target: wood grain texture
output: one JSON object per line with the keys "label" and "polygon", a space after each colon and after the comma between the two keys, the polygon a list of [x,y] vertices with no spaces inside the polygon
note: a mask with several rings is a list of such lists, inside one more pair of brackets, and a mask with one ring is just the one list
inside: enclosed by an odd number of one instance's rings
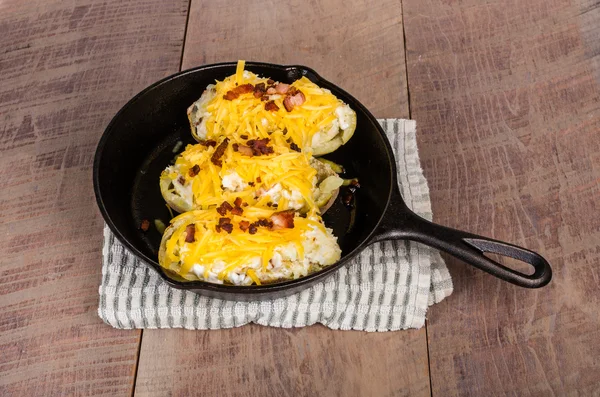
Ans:
{"label": "wood grain texture", "polygon": [[[215,331],[146,330],[143,337],[137,381],[136,396],[184,396],[192,394],[230,396],[376,396],[429,395],[429,385],[425,330],[376,334],[330,330],[320,325],[290,330],[248,325],[241,328]],[[305,64],[362,100],[379,117],[408,117],[400,2],[395,0],[372,3],[357,1],[350,8],[345,1],[306,2],[300,1],[274,3],[261,1],[207,2],[193,0],[191,8],[183,60],[183,69],[202,64],[243,59],[288,64]]]}
{"label": "wood grain texture", "polygon": [[525,290],[500,281],[454,260],[448,261],[455,281],[455,294],[430,310],[428,329],[433,395],[538,395],[600,395],[600,328],[599,307],[600,220],[598,202],[600,195],[600,12],[597,1],[558,0],[496,1],[403,0],[412,117],[418,121],[420,154],[431,187],[434,218],[437,222],[520,244],[544,254],[554,267],[554,279],[549,286],[540,290]]}
{"label": "wood grain texture", "polygon": [[134,94],[148,84],[177,70],[179,66],[188,1],[135,0],[131,2],[82,0],[76,2],[3,0],[0,4],[0,346],[0,396],[129,395],[132,391],[140,332],[114,330],[101,322],[96,313],[101,269],[102,220],[96,208],[92,185],[91,171],[95,146],[104,128],[114,113]]}
{"label": "wood grain texture", "polygon": [[183,69],[214,62],[235,61],[241,59],[284,64],[301,64],[314,68],[321,76],[340,86],[361,101],[378,117],[408,117],[408,100],[406,92],[406,81],[401,6],[401,0],[386,0],[374,2],[359,0],[349,2],[341,0],[275,2],[262,0],[222,2],[208,2],[192,0],[183,61]]}

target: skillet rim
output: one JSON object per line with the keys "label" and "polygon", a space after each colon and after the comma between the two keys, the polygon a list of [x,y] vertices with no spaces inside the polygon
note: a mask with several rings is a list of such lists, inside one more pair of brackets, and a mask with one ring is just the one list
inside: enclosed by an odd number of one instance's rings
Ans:
{"label": "skillet rim", "polygon": [[319,279],[324,279],[345,265],[365,248],[373,242],[373,237],[381,224],[391,204],[391,199],[394,194],[394,190],[398,189],[397,170],[391,145],[383,129],[377,120],[367,108],[353,96],[335,84],[325,79],[313,69],[303,65],[282,65],[262,62],[246,61],[245,67],[250,68],[255,67],[276,69],[290,74],[294,71],[300,72],[297,78],[304,76],[319,85],[334,89],[347,104],[351,102],[355,109],[359,108],[374,126],[383,139],[387,160],[391,175],[388,197],[380,217],[365,239],[337,262],[318,271],[297,279],[262,285],[241,286],[211,283],[206,281],[180,281],[170,278],[159,264],[157,260],[149,257],[139,250],[123,235],[110,216],[103,200],[100,185],[100,165],[104,149],[123,113],[145,95],[164,84],[187,75],[225,67],[235,68],[238,62],[225,62],[202,65],[172,74],[159,80],[145,88],[126,102],[112,118],[105,129],[97,145],[94,157],[93,170],[93,184],[96,201],[102,216],[114,236],[136,257],[158,273],[163,280],[172,287],[184,290],[199,290],[208,292],[212,295],[260,295],[271,294],[300,287],[307,283],[306,287],[315,283]]}

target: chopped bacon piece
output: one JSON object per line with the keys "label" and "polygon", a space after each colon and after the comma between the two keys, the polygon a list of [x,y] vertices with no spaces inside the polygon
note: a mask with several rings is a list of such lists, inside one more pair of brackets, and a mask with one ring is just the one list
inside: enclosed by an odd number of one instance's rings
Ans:
{"label": "chopped bacon piece", "polygon": [[186,181],[184,177],[183,176],[179,176],[177,180],[178,183],[182,185],[184,185]]}
{"label": "chopped bacon piece", "polygon": [[240,95],[252,92],[254,91],[254,86],[251,84],[243,84],[227,92],[223,97],[224,99],[228,100],[232,100],[237,99]]}
{"label": "chopped bacon piece", "polygon": [[245,202],[242,204],[242,207],[247,207],[249,204]]}
{"label": "chopped bacon piece", "polygon": [[295,106],[300,106],[304,103],[306,99],[304,95],[301,91],[297,91],[297,93],[293,95],[289,96],[289,95],[285,98],[283,102],[284,106],[288,112],[291,112]]}
{"label": "chopped bacon piece", "polygon": [[240,144],[234,143],[233,142],[232,147],[233,151],[236,152],[238,151],[239,145]]}
{"label": "chopped bacon piece", "polygon": [[243,140],[247,140],[249,138],[248,135],[243,134],[239,136],[241,137],[239,138],[245,139]]}
{"label": "chopped bacon piece", "polygon": [[140,227],[141,230],[145,232],[149,230],[150,223],[149,220],[145,219],[143,220],[142,221]]}
{"label": "chopped bacon piece", "polygon": [[220,227],[227,232],[229,234],[231,234],[233,230],[233,224],[229,223],[225,224]]}
{"label": "chopped bacon piece", "polygon": [[217,226],[216,224],[215,229],[219,234],[221,231],[221,227],[218,225]]}
{"label": "chopped bacon piece", "polygon": [[246,231],[247,231],[250,225],[250,222],[246,221],[240,221],[239,225],[240,229],[241,230],[245,232]]}
{"label": "chopped bacon piece", "polygon": [[244,145],[238,145],[238,151],[242,154],[248,156],[253,156],[254,153],[253,152],[252,148],[249,147]]}
{"label": "chopped bacon piece", "polygon": [[276,90],[274,87],[268,87],[266,91],[267,94],[272,95],[276,94],[277,91]]}
{"label": "chopped bacon piece", "polygon": [[261,97],[261,101],[267,101],[269,100],[269,96],[267,95],[265,95]]}
{"label": "chopped bacon piece", "polygon": [[287,93],[290,88],[290,85],[288,84],[282,83],[278,83],[275,87],[276,93],[280,94],[284,94]]}
{"label": "chopped bacon piece", "polygon": [[269,218],[272,222],[271,230],[277,230],[287,228],[294,228],[294,210],[288,210],[286,211],[282,211],[274,214]]}
{"label": "chopped bacon piece", "polygon": [[292,96],[298,93],[300,91],[297,88],[292,86],[289,90],[287,94],[290,96]]}
{"label": "chopped bacon piece", "polygon": [[194,224],[191,224],[187,225],[185,232],[186,233],[185,242],[190,243],[196,242],[195,241],[195,226]]}
{"label": "chopped bacon piece", "polygon": [[199,173],[200,169],[200,166],[196,164],[191,168],[189,169],[188,173],[190,177],[194,177],[195,176]]}
{"label": "chopped bacon piece", "polygon": [[290,149],[298,152],[301,152],[301,149],[293,142],[291,142],[290,145]]}
{"label": "chopped bacon piece", "polygon": [[219,226],[223,226],[224,224],[231,223],[231,218],[226,217],[223,217],[219,218]]}
{"label": "chopped bacon piece", "polygon": [[262,183],[261,177],[260,176],[256,178],[256,182],[261,183]]}
{"label": "chopped bacon piece", "polygon": [[272,100],[265,103],[265,110],[270,111],[275,111],[279,110],[279,108]]}
{"label": "chopped bacon piece", "polygon": [[240,207],[242,205],[242,201],[241,197],[237,197],[234,201],[234,205],[238,207]]}
{"label": "chopped bacon piece", "polygon": [[249,233],[252,234],[256,234],[258,229],[256,225],[255,224],[251,224],[248,229]]}
{"label": "chopped bacon piece", "polygon": [[211,162],[216,165],[218,166],[222,166],[222,163],[221,158],[225,152],[226,149],[228,144],[229,140],[228,138],[225,138],[219,145],[215,150],[212,156],[211,157]]}
{"label": "chopped bacon piece", "polygon": [[249,186],[254,187],[255,183],[251,181],[252,182],[248,182],[248,184]]}
{"label": "chopped bacon piece", "polygon": [[214,140],[203,140],[199,141],[199,144],[208,147],[215,147],[216,145],[216,141]]}
{"label": "chopped bacon piece", "polygon": [[247,143],[252,149],[254,155],[258,156],[264,154],[269,154],[274,153],[274,151],[272,147],[267,146],[270,140],[269,138],[264,138],[262,139],[258,139],[248,140]]}
{"label": "chopped bacon piece", "polygon": [[236,206],[231,210],[231,214],[233,215],[237,215],[239,216],[243,214],[243,210],[240,206]]}
{"label": "chopped bacon piece", "polygon": [[276,82],[275,81],[271,79],[268,79],[267,82],[267,84],[272,85]]}
{"label": "chopped bacon piece", "polygon": [[216,209],[218,213],[222,216],[224,216],[227,212],[228,211],[232,210],[233,208],[229,202],[225,201]]}
{"label": "chopped bacon piece", "polygon": [[259,98],[261,97],[265,94],[266,90],[265,83],[259,83],[254,87],[254,91],[253,94],[255,98]]}

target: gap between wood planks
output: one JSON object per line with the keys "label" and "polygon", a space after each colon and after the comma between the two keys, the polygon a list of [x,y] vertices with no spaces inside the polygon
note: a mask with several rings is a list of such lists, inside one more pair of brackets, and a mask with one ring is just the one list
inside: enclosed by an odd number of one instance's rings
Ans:
{"label": "gap between wood planks", "polygon": [[[140,331],[140,336],[138,344],[137,354],[135,362],[134,371],[133,383],[131,391],[131,396],[134,397],[135,395],[137,380],[142,343],[144,332],[143,327]],[[187,35],[189,21],[190,17],[192,0],[188,0],[187,12],[182,41],[182,46],[180,59],[179,64],[178,71],[181,71],[182,69],[183,60]]]}
{"label": "gap between wood planks", "polygon": [[[407,39],[404,20],[403,0],[400,1],[401,7],[400,9],[401,13],[402,28],[403,38],[403,47],[405,67],[406,88],[408,108],[408,115],[409,119],[412,119],[411,103],[411,99],[409,83],[408,75],[407,46]],[[426,346],[427,358],[428,374],[430,394],[433,397],[432,379],[431,372],[430,350],[429,346],[428,323],[427,317],[425,320],[425,328]],[[141,338],[140,341],[141,344]]]}

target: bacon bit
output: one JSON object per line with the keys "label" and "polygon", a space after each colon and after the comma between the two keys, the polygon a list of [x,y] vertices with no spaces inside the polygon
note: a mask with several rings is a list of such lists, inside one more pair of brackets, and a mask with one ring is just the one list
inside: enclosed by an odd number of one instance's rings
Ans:
{"label": "bacon bit", "polygon": [[217,226],[220,232],[220,229],[225,230],[229,235],[233,230],[233,224],[231,223],[231,219],[229,218],[224,217],[219,219],[219,223]]}
{"label": "bacon bit", "polygon": [[255,183],[253,182],[248,182],[248,185],[252,187],[256,186],[255,185]]}
{"label": "bacon bit", "polygon": [[257,177],[256,180],[256,182],[261,183],[262,183],[261,177]]}
{"label": "bacon bit", "polygon": [[225,138],[219,145],[215,150],[212,156],[211,157],[211,162],[216,165],[218,166],[222,166],[222,162],[220,158],[223,156],[227,147],[229,140],[228,138]]}
{"label": "bacon bit", "polygon": [[296,87],[292,86],[288,92],[288,93],[289,96],[293,96],[299,92],[299,91]]}
{"label": "bacon bit", "polygon": [[188,173],[190,177],[194,177],[195,176],[199,173],[200,169],[200,166],[196,164],[191,168],[189,169]]}
{"label": "bacon bit", "polygon": [[219,234],[221,231],[221,227],[218,225],[217,226],[216,224],[215,229]]}
{"label": "bacon bit", "polygon": [[286,210],[288,211],[283,211],[273,214],[270,218],[272,223],[271,230],[278,230],[286,228],[294,228],[294,210]]}
{"label": "bacon bit", "polygon": [[260,219],[254,223],[258,226],[261,226],[269,228],[271,228],[273,227],[273,223],[271,220],[265,219]]}
{"label": "bacon bit", "polygon": [[290,88],[290,85],[288,84],[282,83],[278,83],[275,87],[276,92],[279,94],[286,94]]}
{"label": "bacon bit", "polygon": [[240,207],[242,205],[242,201],[241,197],[237,197],[234,201],[234,205],[238,207]]}
{"label": "bacon bit", "polygon": [[272,202],[268,202],[266,205],[269,207],[273,206],[273,203]]}
{"label": "bacon bit", "polygon": [[269,96],[265,95],[261,97],[261,101],[267,101],[269,100]]}
{"label": "bacon bit", "polygon": [[287,128],[284,128],[282,132],[284,136],[285,135],[286,135],[288,131]]}
{"label": "bacon bit", "polygon": [[256,225],[255,224],[251,224],[248,229],[250,235],[251,234],[256,234],[258,229]]}
{"label": "bacon bit", "polygon": [[265,103],[265,110],[270,111],[275,111],[279,110],[279,108],[272,100]]}
{"label": "bacon bit", "polygon": [[306,99],[304,95],[301,91],[298,90],[296,94],[289,96],[286,97],[283,102],[284,106],[288,112],[291,112],[295,106],[300,106],[304,103]]}
{"label": "bacon bit", "polygon": [[274,153],[274,151],[272,147],[267,146],[270,140],[269,138],[264,138],[262,139],[258,139],[248,140],[247,143],[252,149],[254,155],[259,156],[263,154],[269,154]]}
{"label": "bacon bit", "polygon": [[233,143],[232,146],[234,152],[237,152],[238,150],[239,145],[237,143]]}
{"label": "bacon bit", "polygon": [[228,212],[226,211],[231,211],[233,208],[229,202],[225,201],[216,209],[218,213],[222,216],[223,216]]}
{"label": "bacon bit", "polygon": [[248,229],[250,225],[250,222],[246,221],[240,221],[239,224],[240,230],[243,230],[241,231],[246,232]]}
{"label": "bacon bit", "polygon": [[195,241],[195,226],[194,224],[191,224],[187,225],[185,232],[186,233],[185,242],[190,243],[196,242]]}
{"label": "bacon bit", "polygon": [[147,232],[149,229],[150,224],[149,220],[145,219],[141,221],[140,228],[142,231]]}
{"label": "bacon bit", "polygon": [[249,204],[245,202],[242,204],[242,207],[247,207]]}
{"label": "bacon bit", "polygon": [[238,145],[238,151],[242,154],[248,156],[253,156],[254,153],[253,152],[252,148],[249,147],[244,145]]}
{"label": "bacon bit", "polygon": [[199,144],[208,147],[215,147],[216,145],[216,141],[214,140],[203,140],[199,141]]}
{"label": "bacon bit", "polygon": [[268,87],[266,91],[267,94],[272,95],[276,94],[277,92],[275,88],[273,87]]}
{"label": "bacon bit", "polygon": [[253,94],[255,98],[259,98],[263,96],[266,91],[265,83],[259,83],[254,87],[254,91]]}
{"label": "bacon bit", "polygon": [[248,135],[243,134],[239,136],[241,137],[239,138],[245,139],[243,140],[247,140],[249,138]]}
{"label": "bacon bit", "polygon": [[290,149],[298,152],[301,152],[301,149],[293,142],[291,142],[290,147]]}
{"label": "bacon bit", "polygon": [[267,81],[267,84],[272,85],[276,82],[275,81],[269,78]]}
{"label": "bacon bit", "polygon": [[243,214],[243,210],[240,206],[236,206],[231,210],[231,214],[233,215],[237,215],[239,216]]}
{"label": "bacon bit", "polygon": [[177,180],[178,183],[182,185],[184,185],[186,181],[184,177],[183,176],[179,176]]}
{"label": "bacon bit", "polygon": [[222,97],[227,100],[232,100],[237,99],[240,95],[252,92],[254,91],[254,86],[251,84],[245,84],[238,86],[232,90],[229,91]]}

